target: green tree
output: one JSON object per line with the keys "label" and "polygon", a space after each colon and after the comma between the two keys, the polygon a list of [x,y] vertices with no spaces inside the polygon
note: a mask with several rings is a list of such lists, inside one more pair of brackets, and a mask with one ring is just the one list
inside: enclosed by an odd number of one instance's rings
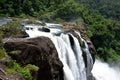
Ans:
{"label": "green tree", "polygon": [[27,14],[32,16],[32,14],[34,10],[31,9],[33,9],[32,6],[32,5],[31,1],[27,0],[23,0],[23,11],[27,16]]}

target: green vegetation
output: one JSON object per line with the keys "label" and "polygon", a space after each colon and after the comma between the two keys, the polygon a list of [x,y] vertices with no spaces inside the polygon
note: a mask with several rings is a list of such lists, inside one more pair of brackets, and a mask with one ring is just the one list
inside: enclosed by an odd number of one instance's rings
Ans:
{"label": "green vegetation", "polygon": [[116,20],[120,20],[120,1],[118,0],[57,0],[59,1],[55,0],[25,0],[1,0],[0,3],[0,16],[17,17],[26,17],[30,16],[34,17],[48,19],[50,20],[55,17],[53,16],[57,17],[54,15],[60,16],[57,18],[61,18],[61,17],[66,19],[67,17],[67,19],[76,18],[78,14],[77,15],[78,10],[83,8],[81,5],[81,7],[78,5],[76,4],[83,4],[91,11],[89,12],[100,14],[107,18],[116,19]]}
{"label": "green vegetation", "polygon": [[29,64],[25,67],[21,67],[19,64],[14,61],[9,61],[7,62],[6,63],[6,67],[7,65],[6,72],[9,74],[14,74],[12,73],[17,72],[22,76],[24,76],[22,77],[26,80],[32,80],[31,71],[36,71],[34,72],[38,71],[39,68],[37,66]]}
{"label": "green vegetation", "polygon": [[4,49],[0,49],[0,59],[4,58],[5,57],[6,53]]}
{"label": "green vegetation", "polygon": [[1,31],[0,32],[0,59],[4,58],[6,54],[5,49],[4,51],[3,45],[4,45],[2,41],[2,35],[3,35]]}
{"label": "green vegetation", "polygon": [[120,20],[120,0],[76,0],[76,1],[81,3],[87,6],[88,9],[93,13],[101,14],[102,15],[107,18],[115,19],[116,20]]}
{"label": "green vegetation", "polygon": [[[91,39],[97,51],[98,55],[102,58],[104,59],[102,60],[108,61],[108,62],[113,60],[114,61],[120,61],[120,52],[119,54],[120,49],[119,46],[120,48],[120,43],[119,38],[120,40],[119,34],[118,36],[120,29],[120,23],[116,21],[115,22],[111,20],[107,20],[104,19],[100,21],[99,19],[99,24],[93,24],[88,26],[90,26],[89,28],[89,32],[92,34]],[[105,23],[102,23],[103,22]]]}
{"label": "green vegetation", "polygon": [[29,69],[31,71],[36,71],[36,73],[39,69],[40,68],[36,66],[31,64],[27,64],[29,65],[26,65],[25,69]]}
{"label": "green vegetation", "polygon": [[20,20],[16,19],[13,19],[13,21],[11,21],[6,24],[4,24],[4,25],[0,27],[1,32],[2,30],[3,35],[1,36],[5,37],[12,36],[16,35],[20,33],[22,28],[23,28],[20,23]]}

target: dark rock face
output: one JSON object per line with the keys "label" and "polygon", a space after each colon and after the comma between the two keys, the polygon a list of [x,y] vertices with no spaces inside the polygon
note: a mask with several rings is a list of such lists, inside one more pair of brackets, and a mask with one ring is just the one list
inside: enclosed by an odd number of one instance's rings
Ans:
{"label": "dark rock face", "polygon": [[[63,65],[61,61],[59,60],[57,51],[56,50],[54,45],[50,39],[45,37],[37,37],[39,38],[34,38],[26,40],[20,41],[12,41],[5,43],[4,47],[10,56],[23,66],[27,65],[28,64],[33,64],[39,67],[39,70],[37,74],[36,80],[63,80]],[[21,52],[21,53],[16,55],[10,54],[11,51],[15,51],[13,50],[20,50]],[[33,74],[34,76],[34,73]]]}

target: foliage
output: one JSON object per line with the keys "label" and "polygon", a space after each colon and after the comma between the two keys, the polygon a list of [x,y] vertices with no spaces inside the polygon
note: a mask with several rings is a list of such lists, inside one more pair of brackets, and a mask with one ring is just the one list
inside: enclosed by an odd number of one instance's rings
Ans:
{"label": "foliage", "polygon": [[[84,20],[88,25],[88,30],[87,32],[93,43],[97,51],[98,55],[106,61],[119,61],[119,56],[120,56],[119,52],[120,50],[119,45],[120,47],[120,42],[119,40],[120,38],[118,34],[120,34],[120,25],[119,21],[117,21],[106,19],[99,15],[96,15],[90,14],[84,18]],[[93,18],[90,18],[91,17]]]}
{"label": "foliage", "polygon": [[35,15],[44,15],[42,14],[48,12],[46,11],[54,10],[55,7],[56,9],[58,5],[64,2],[64,0],[58,0],[60,1],[54,0],[33,0],[35,1],[31,0],[17,0],[19,1],[13,0],[4,0],[0,1],[0,15],[5,16],[24,16],[24,14],[27,15],[39,17]]}
{"label": "foliage", "polygon": [[1,31],[0,32],[0,58],[1,60],[4,56],[5,58],[6,53],[4,49],[3,50],[3,45],[4,45],[2,41],[2,35],[3,35]]}
{"label": "foliage", "polygon": [[4,24],[4,25],[0,27],[1,32],[2,30],[3,36],[12,36],[20,33],[20,32],[22,28],[22,27],[19,20],[15,19],[12,20],[14,21],[11,21],[6,24]]}
{"label": "foliage", "polygon": [[86,5],[89,9],[90,11],[91,9],[91,12],[103,15],[104,17],[113,19],[118,20],[120,20],[120,0],[74,0],[76,1]]}
{"label": "foliage", "polygon": [[39,69],[40,68],[36,66],[31,64],[27,64],[29,65],[25,66],[25,69],[29,69],[31,71],[38,71]]}
{"label": "foliage", "polygon": [[4,58],[6,54],[4,50],[5,49],[0,49],[0,59]]}
{"label": "foliage", "polygon": [[[73,17],[77,18],[76,17],[80,14],[76,14],[76,10],[82,9],[83,8],[79,6],[79,3],[86,5],[89,10],[93,13],[101,14],[105,17],[115,19],[120,20],[120,9],[118,8],[120,8],[119,4],[120,6],[120,1],[118,0],[110,0],[112,1],[108,0],[33,0],[35,1],[31,0],[17,0],[19,1],[13,0],[1,0],[0,3],[0,16],[17,16],[24,17],[29,15],[30,16],[37,17],[37,19],[40,15],[41,16],[45,14],[48,14],[52,12],[56,14],[56,11],[58,11],[57,13],[61,14],[62,16],[60,17],[66,16],[64,17],[67,18],[67,19],[71,17],[70,15],[74,15]],[[68,14],[68,17],[66,17],[67,14]],[[62,14],[61,12],[62,10]],[[65,12],[69,12],[67,13]]]}
{"label": "foliage", "polygon": [[15,71],[19,73],[21,74],[19,75],[22,75],[25,80],[32,80],[32,75],[31,77],[30,70],[29,69],[23,68],[17,63],[14,61],[10,61],[6,62],[6,67],[7,65],[6,72],[10,74],[11,74],[15,72]]}
{"label": "foliage", "polygon": [[[59,10],[56,11],[56,13],[55,17],[60,17],[61,19],[69,21],[74,19],[74,20],[78,17],[80,17],[80,7],[81,7],[80,4],[77,3],[72,0],[70,0],[68,1],[62,5],[61,5]],[[78,7],[79,9],[77,9]]]}
{"label": "foliage", "polygon": [[104,47],[106,48],[100,48],[98,49],[99,57],[105,61],[110,62],[116,61],[120,61],[120,56],[117,54],[116,53],[112,48],[108,48]]}
{"label": "foliage", "polygon": [[[119,40],[120,38],[118,34],[120,34],[119,32],[120,30],[120,25],[119,21],[112,20],[108,19],[106,19],[102,16],[98,14],[95,14],[87,12],[86,15],[83,15],[84,22],[88,25],[88,29],[87,34],[91,39],[97,51],[98,55],[106,61],[113,61],[111,60],[116,61],[114,60],[118,61],[120,55],[119,53],[120,49],[119,46],[120,42]],[[100,49],[102,48],[102,52],[103,51],[101,55],[101,52],[98,50]]]}

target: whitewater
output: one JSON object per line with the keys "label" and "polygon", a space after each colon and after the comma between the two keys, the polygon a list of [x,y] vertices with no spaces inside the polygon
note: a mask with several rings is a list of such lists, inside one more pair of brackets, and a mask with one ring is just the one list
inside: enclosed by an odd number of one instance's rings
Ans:
{"label": "whitewater", "polygon": [[103,62],[100,60],[95,60],[94,66],[92,70],[92,73],[96,80],[120,80],[120,65],[115,64],[112,66],[111,66],[107,63]]}

